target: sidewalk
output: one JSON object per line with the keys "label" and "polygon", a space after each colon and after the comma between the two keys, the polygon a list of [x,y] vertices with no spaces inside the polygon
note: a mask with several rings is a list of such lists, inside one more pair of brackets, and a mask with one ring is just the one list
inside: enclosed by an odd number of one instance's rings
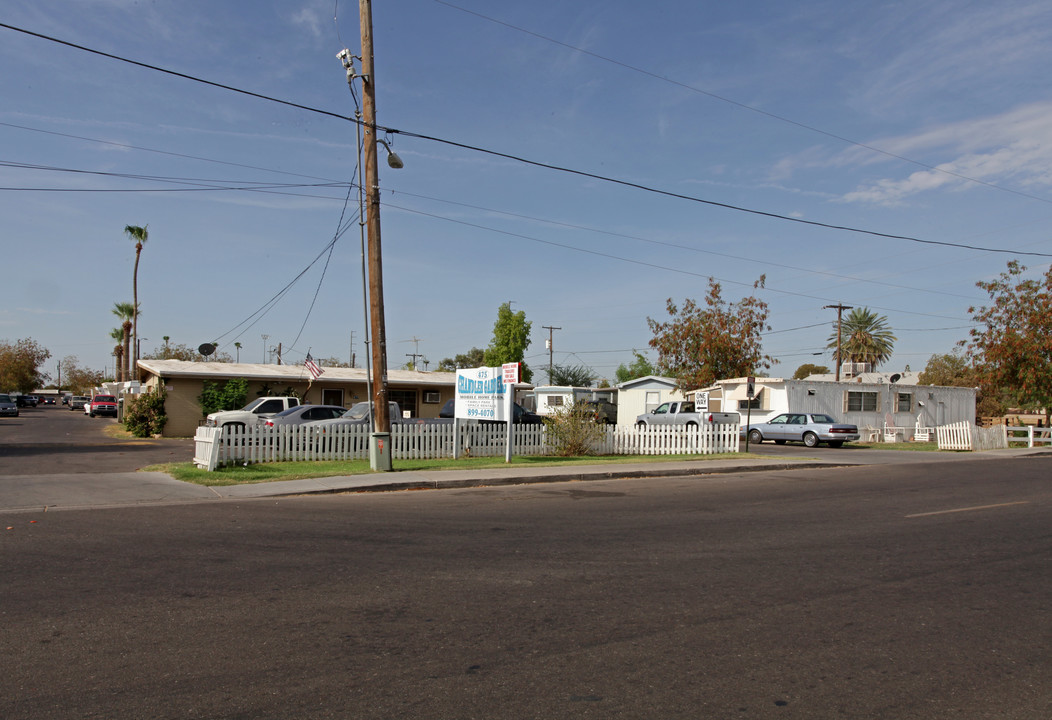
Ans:
{"label": "sidewalk", "polygon": [[210,487],[181,482],[164,473],[138,472],[62,475],[20,475],[0,477],[0,511],[20,512],[187,503],[349,492],[374,492],[425,489],[442,489],[631,478],[708,475],[787,470],[799,470],[881,464],[907,464],[1051,456],[1052,449],[1012,449],[971,453],[904,452],[879,450],[825,453],[800,458],[755,454],[726,459],[572,466],[517,466],[470,470],[401,471],[239,485]]}

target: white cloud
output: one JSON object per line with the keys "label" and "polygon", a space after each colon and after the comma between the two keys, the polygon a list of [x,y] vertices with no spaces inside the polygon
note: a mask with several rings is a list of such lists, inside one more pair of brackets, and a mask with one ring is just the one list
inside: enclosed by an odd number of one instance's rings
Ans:
{"label": "white cloud", "polygon": [[[899,157],[917,160],[935,155],[954,155],[953,159],[914,172],[903,178],[885,178],[868,181],[842,198],[850,202],[897,203],[912,195],[941,188],[963,189],[981,183],[1004,185],[1018,189],[1052,186],[1052,103],[1035,103],[995,116],[962,121],[928,129],[913,135],[877,140],[867,144]],[[854,147],[835,158],[832,164],[840,166],[866,164],[894,159],[860,147]]]}

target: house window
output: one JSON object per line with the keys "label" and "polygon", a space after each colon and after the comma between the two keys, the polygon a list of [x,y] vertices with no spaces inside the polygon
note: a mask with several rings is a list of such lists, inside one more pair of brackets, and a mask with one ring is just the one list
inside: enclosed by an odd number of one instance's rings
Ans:
{"label": "house window", "polygon": [[912,412],[912,393],[901,393],[901,392],[897,394],[897,399],[896,412]]}
{"label": "house window", "polygon": [[738,401],[738,406],[739,410],[754,409],[761,409],[761,400],[759,394],[751,399],[742,399]]}
{"label": "house window", "polygon": [[559,395],[549,396],[547,399],[547,405],[550,407],[559,406],[563,406],[563,396]]}
{"label": "house window", "polygon": [[436,404],[440,403],[441,394],[438,392],[428,391],[424,393],[424,398],[423,402],[426,404]]}
{"label": "house window", "polygon": [[846,394],[846,410],[850,412],[873,412],[878,410],[878,394],[875,392],[849,391]]}
{"label": "house window", "polygon": [[404,416],[407,411],[410,417],[417,417],[416,407],[417,403],[417,392],[414,390],[400,390],[388,389],[388,400],[392,402],[397,402]]}

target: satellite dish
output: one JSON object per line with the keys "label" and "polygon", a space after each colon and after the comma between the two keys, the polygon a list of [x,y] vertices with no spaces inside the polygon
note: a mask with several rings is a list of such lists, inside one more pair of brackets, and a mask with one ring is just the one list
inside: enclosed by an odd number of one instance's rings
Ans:
{"label": "satellite dish", "polygon": [[890,376],[890,383],[894,384],[895,383],[899,380],[901,379],[901,374],[897,373],[896,373]]}
{"label": "satellite dish", "polygon": [[204,343],[199,346],[198,350],[200,354],[204,356],[208,356],[215,352],[216,348],[215,344],[208,343]]}

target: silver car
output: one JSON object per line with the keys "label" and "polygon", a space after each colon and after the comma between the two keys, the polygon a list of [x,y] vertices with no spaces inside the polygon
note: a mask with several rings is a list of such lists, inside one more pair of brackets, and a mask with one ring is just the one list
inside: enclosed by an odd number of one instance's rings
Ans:
{"label": "silver car", "polygon": [[15,417],[19,417],[19,409],[16,401],[11,398],[9,394],[0,394],[0,416]]}
{"label": "silver car", "polygon": [[826,443],[831,447],[840,447],[846,442],[856,441],[860,437],[857,427],[852,424],[839,423],[829,415],[818,413],[783,413],[766,422],[742,426],[740,433],[741,438],[748,437],[749,443],[758,444],[766,440],[772,440],[777,444],[783,444],[787,442],[802,442],[808,447],[815,447],[822,442]]}
{"label": "silver car", "polygon": [[315,405],[305,404],[290,408],[263,420],[262,425],[266,427],[272,427],[286,425],[298,425],[316,421],[334,419],[342,416],[346,411],[345,407],[332,405]]}

